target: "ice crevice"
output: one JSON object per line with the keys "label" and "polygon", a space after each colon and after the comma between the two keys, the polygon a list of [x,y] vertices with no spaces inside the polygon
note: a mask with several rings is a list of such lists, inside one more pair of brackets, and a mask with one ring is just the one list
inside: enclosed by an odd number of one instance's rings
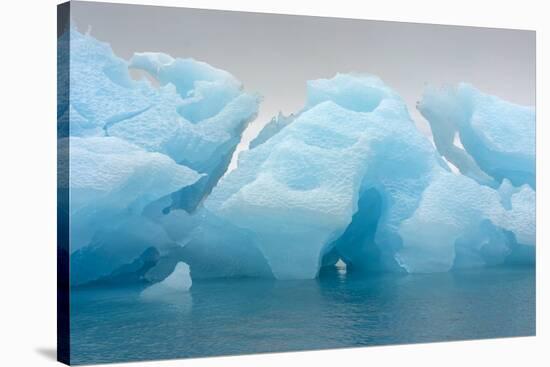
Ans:
{"label": "ice crevice", "polygon": [[133,118],[140,114],[145,112],[151,108],[153,106],[148,106],[144,108],[136,111],[133,111],[124,113],[114,116],[109,117],[105,122],[103,129],[105,131],[105,135],[109,137],[109,128],[122,121]]}

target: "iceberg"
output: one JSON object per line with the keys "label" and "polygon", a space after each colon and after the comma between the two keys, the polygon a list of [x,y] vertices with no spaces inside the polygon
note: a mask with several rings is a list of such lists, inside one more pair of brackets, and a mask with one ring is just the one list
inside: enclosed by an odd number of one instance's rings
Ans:
{"label": "iceberg", "polygon": [[[377,78],[372,76],[339,74],[332,78],[309,82],[307,104],[291,121],[278,130],[267,124],[267,139],[239,156],[238,167],[223,178],[204,203],[206,222],[212,217],[226,225],[218,231],[232,231],[236,228],[248,231],[248,240],[260,251],[276,279],[307,279],[316,277],[321,267],[335,264],[340,260],[352,271],[393,271],[419,273],[447,271],[455,267],[487,266],[506,263],[519,246],[534,246],[534,191],[527,185],[516,193],[508,192],[510,204],[506,208],[502,202],[507,190],[489,187],[468,176],[453,173],[429,140],[417,130],[402,99]],[[224,249],[238,247],[243,241],[233,243],[232,236],[227,236]],[[463,256],[465,242],[469,256]]]}
{"label": "iceberg", "polygon": [[201,175],[185,166],[179,165],[170,158],[162,154],[147,151],[135,145],[114,137],[70,137],[68,144],[61,144],[70,148],[70,183],[71,249],[73,253],[71,259],[72,269],[71,276],[74,284],[78,284],[105,276],[122,264],[128,263],[150,246],[165,246],[171,243],[164,230],[141,216],[142,209],[150,203],[199,180]]}
{"label": "iceberg", "polygon": [[[466,84],[441,89],[427,88],[418,108],[432,129],[433,142],[417,129],[402,98],[377,77],[365,74],[338,74],[331,78],[308,81],[306,105],[294,114],[275,116],[239,156],[236,169],[225,172],[245,127],[257,114],[260,97],[244,92],[242,84],[229,73],[193,59],[176,59],[161,53],[137,53],[128,61],[116,57],[108,45],[71,29],[71,104],[59,106],[60,149],[69,149],[70,160],[66,163],[70,181],[59,184],[70,191],[71,285],[136,283],[152,285],[143,292],[146,298],[177,290],[188,290],[192,280],[221,277],[258,277],[280,279],[314,279],[323,267],[337,267],[339,271],[365,274],[372,272],[432,273],[472,267],[526,265],[535,266],[535,113],[532,107],[519,106],[483,93]],[[140,69],[159,83],[131,79],[129,69]],[[457,167],[459,172],[452,171],[448,162]]]}
{"label": "iceberg", "polygon": [[239,227],[219,217],[206,214],[203,208],[200,213],[201,220],[182,243],[181,259],[190,265],[193,279],[225,278],[240,277],[252,277],[273,278],[272,271],[264,255],[253,241],[254,233],[244,228]]}
{"label": "iceberg", "polygon": [[[279,279],[314,278],[318,272],[324,255],[336,246],[344,258],[358,268],[370,260],[360,254],[368,250],[367,237],[375,234],[385,243],[395,242],[395,231],[403,216],[412,214],[423,187],[427,186],[435,171],[447,171],[429,141],[417,132],[401,98],[375,77],[338,74],[334,79],[313,81],[308,84],[308,99],[305,109],[289,124],[262,144],[241,154],[237,168],[222,179],[204,204],[207,211],[235,226],[250,231],[252,240],[266,259],[275,277]],[[374,225],[359,237],[344,233],[358,210],[358,202],[363,195],[370,197],[365,207],[376,205],[376,200],[383,200],[387,213],[379,224],[377,232]],[[378,221],[375,208],[368,208],[367,221]],[[387,246],[380,245],[383,252],[394,252],[392,243]],[[356,241],[338,241],[342,235],[355,237]]]}
{"label": "iceberg", "polygon": [[[242,84],[229,73],[193,59],[174,59],[162,53],[136,53],[129,62],[116,56],[108,45],[78,31],[73,27],[64,36],[70,36],[70,104],[58,106],[59,125],[62,130],[60,149],[68,149],[70,158],[60,170],[69,170],[70,181],[60,185],[70,190],[71,242],[71,281],[74,286],[108,277],[121,266],[132,263],[149,247],[155,248],[163,257],[175,244],[170,231],[163,228],[162,217],[171,211],[184,213],[173,217],[189,217],[226,170],[243,130],[257,113],[259,97],[243,91]],[[161,85],[157,86],[147,79],[133,80],[130,73],[132,69],[144,70]]]}
{"label": "iceberg", "polygon": [[[451,162],[464,174],[474,178],[483,184],[491,184],[491,178],[498,185],[506,178],[516,186],[526,184],[535,188],[535,107],[520,106],[483,93],[466,83],[462,83],[454,87],[445,87],[440,89],[428,88],[418,106],[419,111],[428,121],[431,127],[435,143],[439,152]],[[454,144],[457,137],[463,148]]]}
{"label": "iceberg", "polygon": [[[70,136],[112,136],[128,141],[148,151],[161,153],[205,176],[189,187],[172,195],[172,202],[169,209],[183,209],[189,212],[194,211],[203,196],[207,195],[220,177],[224,174],[244,128],[257,114],[259,97],[242,91],[242,84],[229,73],[193,59],[175,59],[168,55],[160,53],[136,53],[129,62],[114,55],[109,45],[98,41],[89,35],[82,35],[73,27],[70,32],[71,41],[70,58],[71,65],[70,92]],[[160,83],[160,87],[156,88],[147,80],[134,81],[130,76],[129,69],[143,70]]]}
{"label": "iceberg", "polygon": [[[518,194],[512,196],[513,202],[508,210],[501,203],[501,199],[498,191],[477,182],[465,176],[457,175],[444,175],[431,182],[424,192],[418,206],[413,215],[400,224],[399,233],[404,240],[403,246],[397,253],[398,262],[409,272],[430,272],[447,271],[455,267],[459,268],[504,264],[519,246],[534,246],[535,225],[534,218],[534,193],[526,184]],[[519,197],[524,197],[525,201],[518,202]]]}
{"label": "iceberg", "polygon": [[70,166],[71,210],[77,212],[91,206],[96,210],[100,207],[126,210],[130,208],[135,212],[140,212],[145,205],[181,188],[192,184],[199,180],[203,175],[183,165],[179,165],[168,156],[154,152],[149,152],[124,140],[113,137],[91,137],[87,138],[71,137],[69,143],[71,155]]}

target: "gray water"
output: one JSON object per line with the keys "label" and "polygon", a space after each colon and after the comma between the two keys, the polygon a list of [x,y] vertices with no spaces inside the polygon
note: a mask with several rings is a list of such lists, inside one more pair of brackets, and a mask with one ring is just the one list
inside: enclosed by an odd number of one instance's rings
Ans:
{"label": "gray water", "polygon": [[324,272],[317,280],[299,281],[273,281],[250,279],[196,281],[189,292],[171,294],[156,300],[147,300],[140,296],[141,288],[73,290],[71,294],[71,362],[77,364],[146,360],[351,347],[535,335],[535,274],[533,269],[508,269],[491,269],[423,275],[404,275],[388,274],[357,277],[336,271]]}

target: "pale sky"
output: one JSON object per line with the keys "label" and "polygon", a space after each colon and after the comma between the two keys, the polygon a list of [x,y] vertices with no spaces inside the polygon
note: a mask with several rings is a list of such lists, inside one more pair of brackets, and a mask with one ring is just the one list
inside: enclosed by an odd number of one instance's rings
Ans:
{"label": "pale sky", "polygon": [[236,153],[247,148],[249,143],[269,120],[280,111],[287,115],[301,109],[304,105],[307,80],[332,77],[338,72],[354,72],[375,74],[403,97],[416,124],[423,133],[430,134],[427,124],[414,107],[426,85],[454,84],[464,81],[472,84],[480,90],[519,104],[535,105],[535,32],[529,31],[377,21],[222,11],[72,1],[71,16],[81,32],[90,29],[92,37],[110,43],[117,56],[129,59],[134,52],[163,52],[175,57],[197,59],[230,72],[242,82],[246,91],[261,94],[263,98],[258,117],[246,130]]}

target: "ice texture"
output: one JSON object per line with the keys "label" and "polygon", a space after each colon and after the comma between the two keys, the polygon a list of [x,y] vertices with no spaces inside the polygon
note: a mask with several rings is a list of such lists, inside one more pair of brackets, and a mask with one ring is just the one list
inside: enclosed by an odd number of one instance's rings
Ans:
{"label": "ice texture", "polygon": [[[70,33],[71,39],[70,60],[71,64],[70,95],[70,122],[72,136],[108,136],[117,137],[151,152],[162,153],[178,163],[205,175],[186,190],[173,194],[170,209],[181,208],[193,212],[203,196],[208,193],[225,171],[242,132],[247,125],[257,114],[259,97],[242,91],[242,84],[229,73],[193,59],[175,59],[168,55],[160,53],[136,53],[129,62],[114,55],[109,45],[98,41],[88,35],[81,34],[73,28]],[[136,82],[130,76],[129,69],[143,70],[160,83],[158,89],[145,79]]]}
{"label": "ice texture", "polygon": [[195,171],[183,165],[178,164],[167,156],[159,153],[147,151],[133,144],[121,139],[113,137],[91,137],[87,138],[71,137],[69,144],[71,153],[70,170],[70,185],[72,197],[71,209],[77,212],[93,205],[93,210],[112,208],[140,212],[146,204],[156,200],[183,187],[193,184],[203,176]]}
{"label": "ice texture", "polygon": [[[226,169],[244,128],[257,112],[260,97],[243,92],[241,83],[229,73],[193,59],[175,59],[163,53],[137,53],[128,61],[115,56],[108,45],[71,29],[71,104],[57,107],[62,149],[69,149],[70,159],[62,170],[69,170],[70,182],[60,182],[61,189],[70,189],[71,241],[71,284],[157,283],[144,291],[146,299],[189,289],[192,279],[224,277],[258,277],[282,279],[314,279],[323,267],[336,267],[341,271],[362,274],[385,271],[409,273],[426,273],[473,267],[522,265],[535,266],[535,113],[532,107],[519,106],[482,93],[466,83],[440,89],[428,88],[417,107],[432,127],[433,141],[418,131],[401,97],[377,77],[365,74],[338,74],[331,78],[308,81],[306,105],[294,114],[275,116],[239,156],[237,168],[227,173]],[[131,79],[129,69],[140,69],[159,83]],[[450,169],[448,162],[457,167],[459,172]]]}
{"label": "ice texture", "polygon": [[[412,212],[420,195],[418,191],[429,182],[430,178],[426,173],[433,169],[443,169],[428,140],[418,133],[408,115],[404,101],[375,77],[340,74],[329,80],[319,80],[308,83],[308,101],[306,107],[294,121],[262,144],[240,155],[238,168],[223,179],[204,204],[207,210],[240,228],[245,228],[252,232],[251,238],[264,255],[275,277],[280,279],[311,278],[316,277],[322,262],[322,256],[337,246],[341,255],[358,268],[373,260],[371,256],[364,256],[369,250],[369,236],[374,237],[378,220],[375,206],[379,196],[392,195],[391,199],[385,197],[388,213],[378,227],[380,239],[392,243],[391,228],[395,230],[402,216]],[[345,233],[355,213],[367,209],[366,220],[354,225],[359,233]],[[364,204],[366,209],[357,208],[362,195],[370,198]],[[383,251],[394,252],[391,243],[387,247],[380,245]],[[380,180],[386,180],[385,187],[377,186]],[[347,240],[338,241],[343,234]]]}
{"label": "ice texture", "polygon": [[[468,84],[462,83],[454,87],[428,88],[418,105],[418,109],[430,124],[436,146],[440,152],[464,174],[474,178],[483,183],[490,184],[489,176],[499,184],[506,178],[517,186],[525,184],[535,187],[535,108],[517,105],[483,93]],[[455,145],[455,137],[458,137],[464,149]]]}
{"label": "ice texture", "polygon": [[[260,97],[243,92],[242,84],[229,73],[193,59],[175,59],[162,53],[138,53],[127,61],[115,55],[109,45],[79,32],[73,27],[63,35],[70,38],[70,104],[58,107],[59,125],[67,142],[58,146],[69,151],[70,159],[66,162],[70,180],[60,184],[70,190],[71,240],[71,278],[73,286],[111,276],[119,267],[129,265],[151,246],[163,254],[177,244],[159,218],[170,211],[185,213],[173,217],[189,216],[225,172],[243,130],[257,112]],[[158,82],[159,87],[147,79],[133,80],[130,74],[130,69],[141,69]]]}
{"label": "ice texture", "polygon": [[501,199],[498,191],[478,183],[467,177],[459,175],[445,175],[433,181],[424,192],[418,207],[414,214],[401,223],[399,232],[404,240],[403,246],[397,253],[398,262],[409,272],[428,272],[447,271],[455,267],[468,267],[504,264],[520,246],[534,246],[535,225],[534,216],[534,192],[526,185],[516,194],[512,195],[512,204],[507,210],[501,203]]}
{"label": "ice texture", "polygon": [[[332,265],[341,259],[354,271],[388,271],[425,272],[448,271],[455,266],[466,267],[504,264],[519,246],[534,246],[534,191],[526,185],[516,193],[509,193],[511,204],[505,209],[499,190],[481,184],[472,178],[452,172],[430,141],[417,130],[409,115],[402,99],[374,76],[337,74],[334,78],[309,82],[306,106],[294,119],[273,134],[269,125],[268,139],[240,155],[237,168],[222,179],[205,202],[206,218],[212,216],[225,223],[226,228],[239,228],[249,232],[248,239],[262,254],[274,277],[280,279],[314,278],[322,266]],[[229,235],[224,248],[238,247],[242,239],[235,244]],[[462,255],[457,257],[457,246],[461,247]]]}

